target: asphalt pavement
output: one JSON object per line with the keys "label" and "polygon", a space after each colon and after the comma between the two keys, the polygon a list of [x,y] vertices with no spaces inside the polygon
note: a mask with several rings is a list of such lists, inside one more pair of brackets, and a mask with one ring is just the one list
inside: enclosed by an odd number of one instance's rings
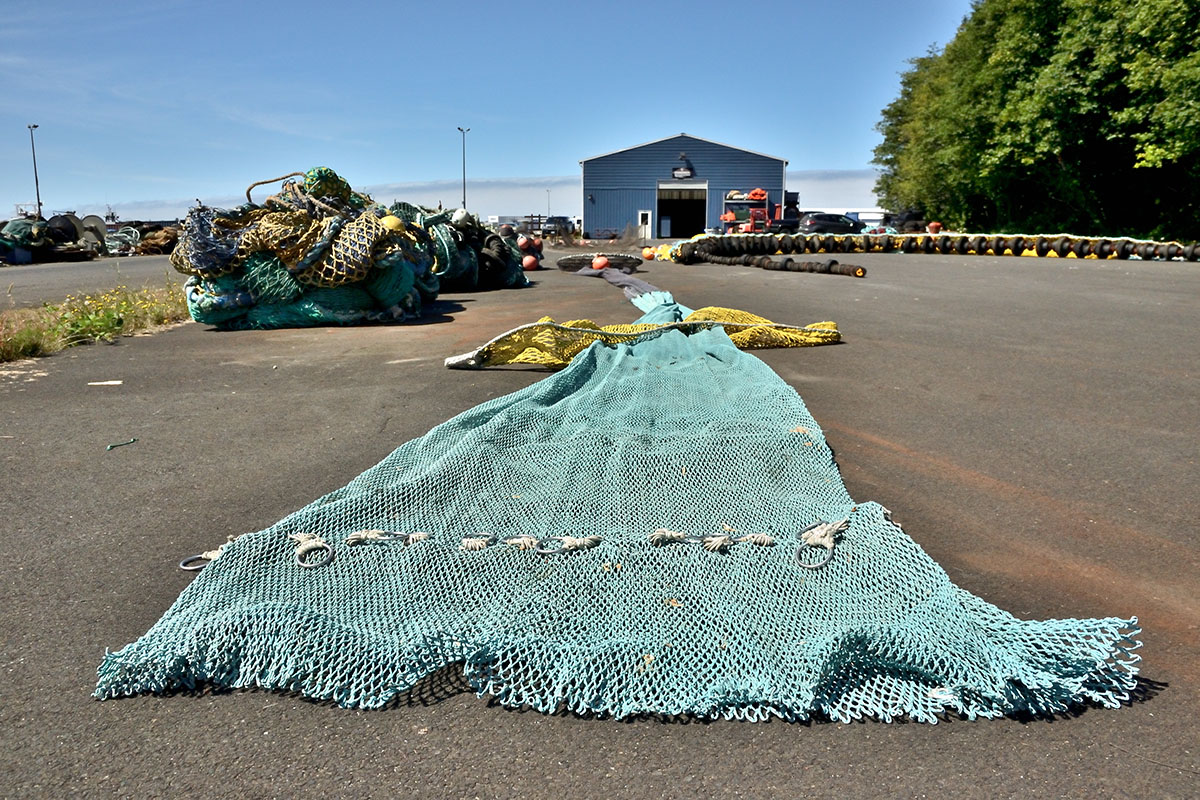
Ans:
{"label": "asphalt pavement", "polygon": [[45,302],[58,302],[69,295],[96,294],[122,285],[130,289],[182,285],[188,276],[173,270],[166,255],[102,258],[89,261],[83,261],[13,266],[0,264],[0,309],[9,308],[35,307]]}
{"label": "asphalt pavement", "polygon": [[[459,412],[545,377],[531,368],[447,371],[441,361],[542,315],[624,323],[639,313],[605,282],[552,270],[537,272],[532,289],[444,295],[421,324],[222,333],[194,323],[0,368],[0,568],[4,619],[0,638],[0,796],[718,797],[1195,797],[1199,793],[1200,631],[1197,445],[1200,441],[1200,269],[1193,263],[867,254],[838,258],[868,268],[865,279],[709,265],[646,264],[641,276],[691,306],[732,305],[784,323],[836,320],[846,339],[836,346],[755,353],[800,392],[832,445],[851,496],[882,503],[959,585],[1022,618],[1138,616],[1143,626],[1143,685],[1134,701],[1119,709],[1088,708],[1056,719],[920,723],[800,724],[648,719],[623,722],[510,710],[476,697],[453,672],[439,673],[389,710],[362,713],[275,692],[245,691],[95,701],[90,697],[101,656],[141,636],[192,579],[176,562],[244,531],[259,530],[354,477],[398,446]],[[41,284],[24,272],[11,303],[96,288]]]}

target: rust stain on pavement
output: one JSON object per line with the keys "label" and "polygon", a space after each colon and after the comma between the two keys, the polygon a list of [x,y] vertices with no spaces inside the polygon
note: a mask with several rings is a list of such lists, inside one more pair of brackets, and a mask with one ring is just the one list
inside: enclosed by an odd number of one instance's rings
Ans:
{"label": "rust stain on pavement", "polygon": [[[1166,634],[1186,652],[1157,652],[1153,659],[1188,675],[1200,674],[1196,659],[1200,643],[1200,606],[1193,569],[1198,550],[1147,531],[1107,520],[1097,511],[1088,511],[1079,504],[1030,489],[969,469],[946,457],[919,451],[872,433],[836,423],[826,423],[821,427],[864,446],[856,460],[867,465],[879,460],[899,465],[949,486],[953,485],[986,495],[991,506],[1009,505],[1042,518],[1043,526],[1063,533],[1059,537],[1029,536],[1011,528],[991,530],[983,524],[977,548],[955,551],[955,557],[977,571],[1011,580],[1033,581],[1053,595],[1067,589],[1078,599],[1099,608],[1120,604],[1112,613],[1135,614],[1149,634]],[[1106,555],[1096,556],[1070,552],[1063,544],[1076,544]],[[1081,518],[1089,520],[1086,532],[1078,533]],[[1110,554],[1120,553],[1118,564]],[[895,509],[903,521],[903,509]],[[1144,557],[1153,550],[1153,558]]]}

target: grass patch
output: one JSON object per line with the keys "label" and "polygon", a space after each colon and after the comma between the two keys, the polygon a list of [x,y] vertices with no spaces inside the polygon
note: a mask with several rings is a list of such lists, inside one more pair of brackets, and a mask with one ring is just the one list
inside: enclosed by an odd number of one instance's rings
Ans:
{"label": "grass patch", "polygon": [[59,304],[44,304],[41,308],[0,310],[0,362],[50,355],[77,344],[112,341],[118,337],[190,318],[183,292],[178,285],[169,284],[160,288],[148,287],[132,290],[122,285],[98,295],[69,296]]}

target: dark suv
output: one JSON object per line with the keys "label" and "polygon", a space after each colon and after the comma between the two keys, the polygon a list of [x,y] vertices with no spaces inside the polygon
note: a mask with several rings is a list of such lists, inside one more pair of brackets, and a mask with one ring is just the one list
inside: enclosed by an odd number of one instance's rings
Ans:
{"label": "dark suv", "polygon": [[839,234],[854,234],[865,230],[868,226],[864,223],[841,214],[819,213],[808,213],[799,218],[796,231],[802,234],[820,233]]}
{"label": "dark suv", "polygon": [[905,209],[898,213],[886,213],[881,223],[885,226],[891,227],[902,233],[915,232],[924,232],[926,228],[925,212],[919,209]]}

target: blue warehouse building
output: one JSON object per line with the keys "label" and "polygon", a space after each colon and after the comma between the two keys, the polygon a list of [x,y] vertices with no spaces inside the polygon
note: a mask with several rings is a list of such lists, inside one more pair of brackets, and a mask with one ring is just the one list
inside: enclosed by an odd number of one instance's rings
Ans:
{"label": "blue warehouse building", "polygon": [[[677,135],[582,160],[583,230],[586,237],[603,238],[621,234],[630,226],[645,238],[686,238],[710,228],[721,228],[721,215],[728,210],[745,214],[749,205],[755,205],[773,217],[775,205],[784,203],[786,160],[681,133]],[[742,193],[758,188],[765,190],[768,198],[755,204],[727,199],[731,192]]]}

